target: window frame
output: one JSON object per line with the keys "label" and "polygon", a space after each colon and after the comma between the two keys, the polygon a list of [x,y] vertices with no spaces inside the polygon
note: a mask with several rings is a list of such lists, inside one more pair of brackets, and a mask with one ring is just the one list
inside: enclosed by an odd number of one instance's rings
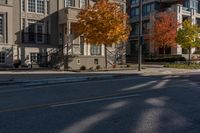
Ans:
{"label": "window frame", "polygon": [[102,50],[102,49],[101,45],[93,44],[91,44],[90,49],[90,54],[93,56],[101,56]]}
{"label": "window frame", "polygon": [[[83,0],[79,0],[79,7],[82,9],[86,8],[87,4],[87,0]],[[84,1],[84,4],[82,4],[83,2]]]}
{"label": "window frame", "polygon": [[[0,64],[5,64],[6,63],[6,52],[5,51],[2,51],[0,52]],[[2,55],[5,55],[2,57]],[[3,57],[5,57],[3,58]]]}
{"label": "window frame", "polygon": [[0,24],[0,35],[3,36],[4,36],[4,15],[2,14],[0,14],[0,21],[1,19]]}
{"label": "window frame", "polygon": [[[68,0],[64,0],[64,5],[65,9],[67,7],[75,7],[75,0]],[[68,3],[66,2],[68,1]],[[69,3],[69,1],[70,1],[70,2]]]}
{"label": "window frame", "polygon": [[[30,8],[29,3],[30,0],[28,0],[27,3],[27,11],[28,13],[32,13],[45,14],[45,12],[47,9],[46,3],[45,5],[46,0],[32,0],[35,1],[34,4],[34,11],[30,11],[29,8],[30,10],[29,6]],[[38,12],[38,11],[39,7],[38,9],[39,5],[38,7],[38,1],[43,1],[43,12]],[[42,7],[42,6],[41,5],[41,7]]]}

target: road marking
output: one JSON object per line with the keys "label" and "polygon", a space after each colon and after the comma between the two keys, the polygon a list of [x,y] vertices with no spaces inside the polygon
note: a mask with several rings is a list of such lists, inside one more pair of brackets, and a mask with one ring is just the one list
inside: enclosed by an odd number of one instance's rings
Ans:
{"label": "road marking", "polygon": [[88,103],[101,101],[105,101],[121,99],[125,98],[136,97],[140,96],[140,94],[124,94],[120,96],[115,96],[120,94],[112,94],[114,95],[100,96],[92,97],[80,99],[76,99],[72,101],[73,100],[69,101],[59,101],[51,103],[47,103],[34,105],[18,107],[9,108],[5,109],[1,109],[0,112],[0,113],[9,112],[13,112],[25,110],[31,109],[46,108],[50,108],[48,107],[52,108],[64,106],[68,106],[72,105]]}
{"label": "road marking", "polygon": [[146,83],[141,83],[141,84],[130,87],[120,90],[122,91],[128,91],[137,89],[148,86],[152,84],[158,82],[156,81],[150,81]]}
{"label": "road marking", "polygon": [[76,105],[79,104],[90,103],[94,102],[107,101],[121,99],[125,98],[136,97],[141,96],[138,94],[131,94],[133,95],[120,96],[116,96],[112,97],[102,98],[91,100],[82,101],[67,103],[65,103],[54,105],[49,106],[52,108],[64,106]]}
{"label": "road marking", "polygon": [[152,87],[152,89],[159,89],[165,87],[166,84],[167,86],[167,83],[171,80],[167,79],[165,80],[161,80],[159,83]]}

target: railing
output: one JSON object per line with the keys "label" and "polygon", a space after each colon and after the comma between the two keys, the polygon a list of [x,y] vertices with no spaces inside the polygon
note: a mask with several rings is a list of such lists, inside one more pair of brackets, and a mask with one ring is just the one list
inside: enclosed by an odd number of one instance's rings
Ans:
{"label": "railing", "polygon": [[49,34],[45,34],[35,33],[22,33],[22,43],[38,44],[49,44]]}
{"label": "railing", "polygon": [[190,9],[187,7],[183,7],[181,8],[185,11],[189,11]]}

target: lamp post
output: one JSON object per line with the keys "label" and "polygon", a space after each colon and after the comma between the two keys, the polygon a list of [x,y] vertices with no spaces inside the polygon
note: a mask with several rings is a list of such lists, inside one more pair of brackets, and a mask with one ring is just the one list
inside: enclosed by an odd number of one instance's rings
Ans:
{"label": "lamp post", "polygon": [[144,0],[140,0],[139,5],[139,30],[138,43],[139,43],[138,50],[138,71],[141,71],[142,59],[142,45],[143,41],[142,30],[142,15],[143,17],[142,12],[142,7],[143,9],[142,5],[143,7],[142,2]]}

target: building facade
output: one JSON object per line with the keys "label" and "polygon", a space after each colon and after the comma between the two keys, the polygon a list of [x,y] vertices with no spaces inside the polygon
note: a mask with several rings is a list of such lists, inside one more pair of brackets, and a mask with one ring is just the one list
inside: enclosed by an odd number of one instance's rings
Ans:
{"label": "building facade", "polygon": [[[142,30],[144,38],[143,53],[144,56],[150,56],[156,54],[162,54],[163,49],[156,49],[153,44],[149,38],[149,32],[151,27],[153,23],[151,19],[150,19],[155,13],[163,11],[172,11],[176,14],[176,18],[179,23],[182,23],[185,19],[189,19],[191,20],[193,24],[200,24],[200,2],[197,0],[143,0],[143,21]],[[128,47],[127,48],[127,54],[131,56],[137,55],[138,37],[138,28],[139,22],[138,18],[139,14],[139,0],[131,0],[130,2],[129,0],[130,6],[128,12],[130,15],[130,21],[132,26],[132,30],[130,38]],[[187,54],[188,51],[186,49],[182,49],[180,45],[179,46],[178,43],[176,48],[170,48],[166,49],[166,54],[175,55],[182,55]],[[193,48],[191,53],[195,53],[198,49]]]}
{"label": "building facade", "polygon": [[13,1],[0,0],[0,47],[0,66],[2,67],[6,67],[12,64],[13,60],[13,53],[14,47],[13,30]]}
{"label": "building facade", "polygon": [[[104,46],[85,44],[84,36],[77,36],[74,31],[73,26],[77,21],[77,16],[81,9],[85,8],[88,5],[94,4],[94,0],[0,0],[0,66],[12,67],[15,60],[20,60],[22,66],[27,67],[52,67],[65,68],[78,69],[83,65],[88,68],[92,67],[95,68],[98,64],[103,68],[105,64],[104,57],[105,53]],[[122,62],[122,56],[118,49],[124,49],[124,44],[119,45],[114,45],[107,50],[108,56],[108,64],[112,65],[113,64]],[[125,13],[126,3],[124,0],[118,0],[114,2],[120,3],[124,9]]]}

